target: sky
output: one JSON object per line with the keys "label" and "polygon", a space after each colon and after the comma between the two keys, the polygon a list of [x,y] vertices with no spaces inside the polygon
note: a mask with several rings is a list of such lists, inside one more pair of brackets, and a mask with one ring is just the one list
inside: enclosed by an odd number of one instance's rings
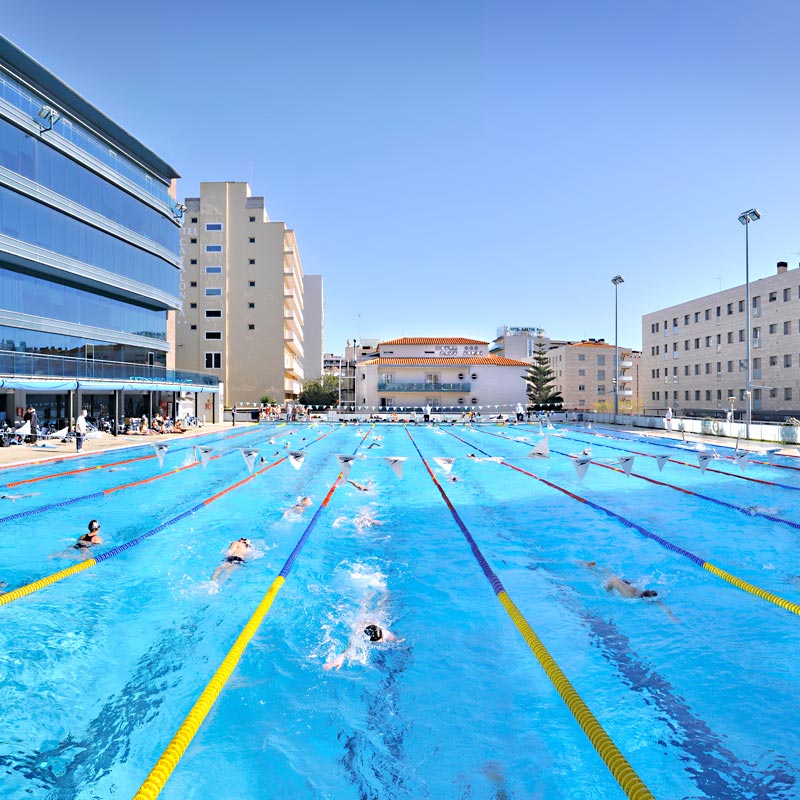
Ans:
{"label": "sky", "polygon": [[490,342],[501,325],[540,326],[553,339],[601,338],[615,342],[614,275],[625,276],[619,291],[619,345],[640,349],[642,314],[745,283],[745,237],[737,215],[754,206],[764,215],[750,230],[750,280],[773,274],[778,260],[800,265],[798,218],[798,31],[800,6],[795,0],[744,2],[737,0],[573,0],[569,3],[499,0],[408,0],[404,3],[314,0],[168,3],[140,0],[135,5],[82,0],[5,4],[1,32],[177,169],[179,198],[198,196],[200,181],[250,181],[253,194],[264,196],[269,217],[295,230],[304,272],[324,276],[326,351],[341,352],[347,339],[410,336],[463,336]]}

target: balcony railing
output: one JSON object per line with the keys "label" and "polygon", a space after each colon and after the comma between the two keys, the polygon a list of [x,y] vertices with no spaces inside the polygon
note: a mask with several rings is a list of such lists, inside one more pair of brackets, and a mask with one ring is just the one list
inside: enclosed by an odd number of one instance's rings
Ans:
{"label": "balcony railing", "polygon": [[410,382],[378,382],[378,392],[427,392],[431,393],[450,392],[469,393],[471,385],[469,382],[443,383]]}
{"label": "balcony railing", "polygon": [[11,351],[0,351],[0,375],[8,375],[16,377],[47,378],[66,378],[139,382],[160,382],[213,387],[217,387],[220,379],[215,375],[179,370],[172,370],[160,365],[156,365],[48,355]]}

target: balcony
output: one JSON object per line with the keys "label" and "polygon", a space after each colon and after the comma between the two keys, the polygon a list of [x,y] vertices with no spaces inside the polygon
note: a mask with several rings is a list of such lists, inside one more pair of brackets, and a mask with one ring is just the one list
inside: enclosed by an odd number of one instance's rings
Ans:
{"label": "balcony", "polygon": [[216,388],[220,380],[216,375],[169,369],[159,365],[46,355],[12,351],[0,351],[0,375],[12,376],[16,379],[26,377],[37,379],[68,379],[124,382],[126,390],[140,389],[149,390],[148,383],[175,384],[174,391],[180,390],[178,384],[184,386]]}
{"label": "balcony", "polygon": [[390,392],[394,393],[407,392],[415,392],[438,393],[448,392],[469,393],[471,385],[469,382],[442,383],[410,382],[394,382],[390,383],[382,382],[378,382],[378,392]]}
{"label": "balcony", "polygon": [[288,350],[296,355],[301,356],[303,355],[303,348],[301,339],[293,332],[287,329],[284,329],[284,341]]}
{"label": "balcony", "polygon": [[633,367],[633,362],[629,360],[621,360],[619,363],[619,368],[622,369],[629,369]]}
{"label": "balcony", "polygon": [[634,392],[630,389],[621,389],[619,392],[619,396],[624,397],[632,397]]}
{"label": "balcony", "polygon": [[619,378],[620,383],[631,382],[632,382],[633,378],[633,376],[629,375],[620,375]]}

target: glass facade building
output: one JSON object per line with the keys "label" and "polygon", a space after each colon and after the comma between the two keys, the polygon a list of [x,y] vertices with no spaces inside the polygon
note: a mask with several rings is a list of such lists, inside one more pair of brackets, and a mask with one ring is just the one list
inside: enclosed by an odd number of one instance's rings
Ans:
{"label": "glass facade building", "polygon": [[[21,405],[32,402],[22,391],[57,397],[52,404],[73,417],[82,398],[80,381],[70,383],[66,396],[52,394],[61,364],[63,377],[124,376],[130,395],[142,396],[147,391],[181,391],[181,384],[192,387],[192,377],[170,371],[167,312],[179,309],[180,231],[183,208],[173,196],[174,169],[19,48],[0,35],[0,311],[0,388],[5,389],[5,401],[0,401],[0,421],[11,421]],[[92,391],[114,396],[116,408],[126,388],[111,381],[92,386]],[[197,381],[211,391],[217,381]]]}

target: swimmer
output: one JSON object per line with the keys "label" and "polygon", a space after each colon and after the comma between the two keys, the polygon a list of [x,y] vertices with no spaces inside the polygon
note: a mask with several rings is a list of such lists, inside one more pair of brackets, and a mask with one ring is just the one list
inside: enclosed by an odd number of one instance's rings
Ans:
{"label": "swimmer", "polygon": [[284,512],[284,518],[290,515],[301,515],[312,503],[310,496],[305,496],[298,501],[294,506]]}
{"label": "swimmer", "polygon": [[236,541],[231,543],[226,553],[225,559],[221,565],[217,567],[212,576],[211,581],[217,581],[219,577],[227,578],[236,566],[243,565],[247,557],[247,552],[251,547],[251,543],[249,539],[243,537]]}
{"label": "swimmer", "polygon": [[[647,589],[641,589],[633,584],[629,581],[614,575],[609,571],[598,567],[595,561],[579,561],[580,564],[591,570],[600,570],[605,573],[607,577],[603,585],[606,592],[610,592],[615,591],[624,598],[629,599],[648,599],[658,597],[658,591]],[[673,621],[678,622],[677,618],[673,615],[669,608],[660,599],[655,601],[662,607],[665,612]]]}
{"label": "swimmer", "polygon": [[6,581],[0,581],[0,594],[4,594],[8,584],[7,583]]}
{"label": "swimmer", "polygon": [[371,449],[374,447],[382,447],[382,446],[379,442],[373,441],[368,445],[367,449]]}
{"label": "swimmer", "polygon": [[367,485],[364,485],[356,482],[351,479],[348,479],[347,482],[354,486],[358,490],[366,492],[372,490],[372,480],[370,479]]}
{"label": "swimmer", "polygon": [[336,669],[340,669],[346,658],[352,656],[357,650],[360,644],[378,644],[388,642],[398,641],[398,637],[387,629],[382,627],[375,623],[371,622],[363,627],[363,629],[356,629],[351,636],[347,647],[345,651],[323,665],[323,669],[327,670]]}
{"label": "swimmer", "polygon": [[14,502],[18,499],[22,499],[36,496],[41,493],[35,492],[37,493],[13,494],[6,494],[0,495],[0,499],[6,500],[10,500]]}
{"label": "swimmer", "polygon": [[373,517],[369,509],[365,509],[358,514],[354,520],[355,528],[361,533],[367,528],[374,526],[379,526],[384,524],[384,522]]}
{"label": "swimmer", "polygon": [[88,532],[82,535],[77,541],[73,548],[78,550],[87,549],[94,545],[102,543],[103,539],[99,536],[100,524],[98,521],[93,519],[88,523]]}

